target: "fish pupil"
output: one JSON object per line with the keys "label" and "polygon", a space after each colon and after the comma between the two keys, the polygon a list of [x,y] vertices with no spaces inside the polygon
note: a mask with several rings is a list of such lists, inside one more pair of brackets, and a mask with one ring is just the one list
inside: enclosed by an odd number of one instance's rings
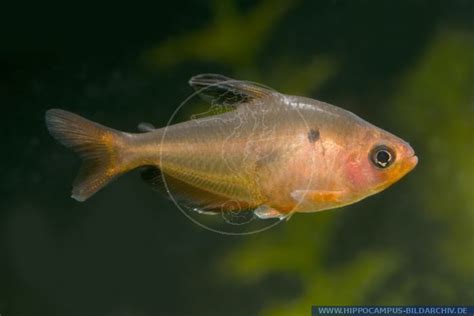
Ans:
{"label": "fish pupil", "polygon": [[377,157],[377,163],[382,167],[386,167],[389,162],[390,162],[391,158],[391,156],[389,152],[384,150],[380,150],[377,154],[376,159]]}

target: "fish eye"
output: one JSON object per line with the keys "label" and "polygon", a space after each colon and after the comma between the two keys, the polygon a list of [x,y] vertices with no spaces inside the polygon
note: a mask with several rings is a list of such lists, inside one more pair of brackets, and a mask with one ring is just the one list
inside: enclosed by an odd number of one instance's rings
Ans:
{"label": "fish eye", "polygon": [[393,162],[395,160],[395,156],[392,150],[386,146],[382,145],[381,146],[377,146],[371,151],[370,158],[372,162],[376,167],[384,169],[385,168],[389,167]]}

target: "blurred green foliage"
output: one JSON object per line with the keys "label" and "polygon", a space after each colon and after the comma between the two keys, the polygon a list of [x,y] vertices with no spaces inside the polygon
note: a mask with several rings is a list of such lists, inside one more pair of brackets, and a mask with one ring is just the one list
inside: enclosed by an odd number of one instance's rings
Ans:
{"label": "blurred green foliage", "polygon": [[298,1],[284,0],[265,0],[260,2],[249,12],[245,14],[239,12],[234,1],[230,0],[215,1],[213,3],[214,17],[205,28],[189,32],[180,37],[171,38],[150,51],[146,56],[151,65],[171,67],[192,58],[204,61],[219,62],[227,64],[237,68],[256,61],[256,57],[261,51],[272,29],[290,7],[296,5]]}
{"label": "blurred green foliage", "polygon": [[[474,46],[474,1],[339,1],[241,0],[168,2],[136,13],[131,7],[115,8],[121,15],[112,14],[108,6],[94,20],[77,11],[77,18],[45,7],[21,23],[10,23],[0,48],[2,71],[0,78],[0,103],[4,105],[4,146],[11,153],[2,156],[3,171],[0,186],[4,194],[0,216],[0,315],[13,315],[309,315],[311,305],[350,304],[443,305],[474,303]],[[157,195],[132,175],[124,177],[82,205],[68,199],[69,186],[78,165],[71,154],[54,143],[43,128],[43,112],[50,107],[62,107],[118,129],[133,130],[141,120],[164,126],[178,104],[192,92],[185,84],[192,74],[213,72],[268,85],[284,93],[304,95],[341,106],[412,143],[420,160],[418,167],[400,182],[380,194],[343,209],[311,214],[300,214],[268,231],[251,236],[225,237],[202,230],[180,214],[172,203]],[[200,113],[206,108],[192,108],[185,115]],[[84,11],[98,12],[96,7]]]}
{"label": "blurred green foliage", "polygon": [[[474,224],[474,175],[471,161],[474,156],[474,93],[473,33],[439,28],[411,68],[399,75],[382,107],[394,124],[418,145],[421,163],[410,184],[416,204],[410,206],[419,218],[419,227],[412,232],[434,234],[425,247],[430,247],[430,260],[436,260],[436,266],[424,257],[417,263],[423,267],[410,273],[403,273],[410,261],[403,257],[420,251],[416,247],[406,248],[406,254],[399,251],[408,245],[380,249],[371,242],[364,244],[360,253],[334,265],[328,265],[325,261],[328,247],[338,247],[331,235],[331,220],[315,215],[311,218],[298,216],[283,228],[274,230],[251,239],[230,252],[218,265],[223,277],[232,282],[242,282],[250,287],[266,276],[276,273],[286,273],[298,278],[303,286],[303,294],[290,300],[267,301],[261,315],[304,315],[312,304],[427,304],[442,301],[446,304],[466,303],[474,298],[474,239],[472,235]],[[233,67],[233,72],[238,74],[241,63],[254,65],[268,32],[255,32],[253,36],[247,36],[247,27],[237,33],[246,39],[238,40],[234,32],[235,10],[229,10],[220,25],[213,24],[208,30],[177,38],[154,49],[149,57],[157,63],[169,65],[170,60],[163,56],[173,56],[175,64],[188,58],[217,60]],[[322,56],[316,55],[304,64],[280,60],[273,65],[272,80],[282,91],[297,94],[308,94],[337,72],[337,56],[329,62]],[[276,5],[273,10],[255,9],[249,24],[253,33],[255,18],[265,26],[257,29],[271,29],[265,24],[274,22]],[[397,229],[403,235],[404,221],[410,221],[410,217],[397,217],[386,229]],[[379,205],[384,209],[396,213],[399,206],[390,201]],[[425,298],[418,291],[428,285],[434,294]],[[211,51],[205,52],[194,49],[197,45]],[[383,289],[386,282],[393,283],[389,290]],[[265,73],[257,73],[256,77],[265,78]],[[233,38],[229,43],[222,38]],[[435,222],[430,227],[426,222]],[[231,2],[225,1],[225,8]]]}
{"label": "blurred green foliage", "polygon": [[[326,265],[327,247],[339,248],[331,237],[332,225],[327,216],[308,218],[298,217],[281,230],[267,233],[229,253],[222,263],[224,275],[235,275],[234,282],[242,281],[254,283],[267,274],[276,273],[290,273],[301,280],[305,293],[295,300],[269,303],[261,315],[303,315],[311,304],[343,305],[386,304],[400,305],[407,304],[427,304],[440,301],[444,304],[468,303],[474,299],[474,239],[472,235],[474,222],[474,189],[472,159],[474,152],[473,140],[474,134],[473,116],[474,42],[471,34],[448,32],[439,33],[432,41],[416,66],[401,77],[392,98],[387,101],[386,109],[396,114],[397,122],[419,147],[421,163],[410,184],[421,206],[413,209],[421,217],[420,226],[411,238],[416,239],[418,234],[428,234],[430,239],[423,247],[429,247],[431,261],[421,257],[422,272],[403,274],[408,256],[420,251],[417,247],[405,248],[406,252],[396,251],[399,245],[380,250],[371,242],[366,243],[357,255],[335,265]],[[412,220],[408,215],[387,225],[386,229],[396,229],[400,234],[404,234],[404,222]],[[426,282],[436,294],[425,300],[416,283]],[[391,278],[395,278],[396,286],[388,290],[383,286]],[[393,212],[397,211],[398,205],[391,205],[380,204],[382,208]],[[437,221],[437,224],[426,225],[421,222]],[[345,212],[350,212],[352,207],[346,207]],[[316,231],[318,239],[313,238]],[[376,293],[379,298],[372,298]]]}

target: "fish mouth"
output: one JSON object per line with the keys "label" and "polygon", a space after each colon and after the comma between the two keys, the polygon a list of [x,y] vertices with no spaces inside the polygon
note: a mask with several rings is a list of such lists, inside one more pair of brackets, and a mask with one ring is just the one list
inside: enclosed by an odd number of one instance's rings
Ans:
{"label": "fish mouth", "polygon": [[418,163],[418,158],[414,153],[413,156],[409,157],[407,160],[407,172],[408,172],[414,169]]}
{"label": "fish mouth", "polygon": [[402,169],[404,173],[405,174],[409,172],[415,168],[418,163],[418,158],[415,153],[414,149],[409,145],[407,143],[407,147],[405,149],[405,157],[402,162]]}

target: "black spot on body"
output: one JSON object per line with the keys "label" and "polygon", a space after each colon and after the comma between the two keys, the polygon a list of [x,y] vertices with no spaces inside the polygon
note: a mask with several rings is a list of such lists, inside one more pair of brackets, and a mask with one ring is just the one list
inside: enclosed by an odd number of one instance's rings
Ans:
{"label": "black spot on body", "polygon": [[314,143],[319,140],[320,136],[320,133],[318,129],[314,129],[312,128],[308,133],[308,138],[309,142]]}

